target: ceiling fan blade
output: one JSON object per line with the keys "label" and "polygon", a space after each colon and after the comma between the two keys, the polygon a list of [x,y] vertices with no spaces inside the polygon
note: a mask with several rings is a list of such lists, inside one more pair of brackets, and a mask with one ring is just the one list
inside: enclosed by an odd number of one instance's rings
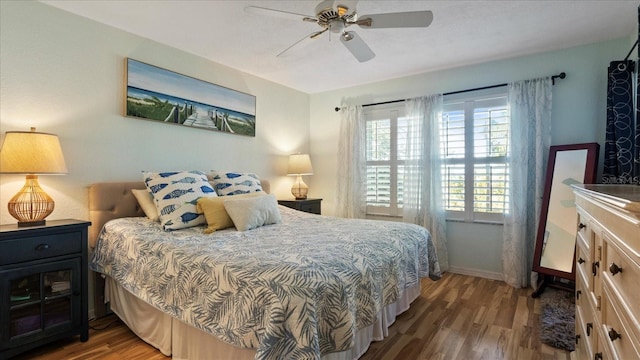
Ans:
{"label": "ceiling fan blade", "polygon": [[340,40],[359,62],[365,62],[375,57],[375,54],[368,46],[359,36],[357,33],[350,31],[346,31],[340,36]]}
{"label": "ceiling fan blade", "polygon": [[268,8],[257,6],[250,5],[245,7],[244,10],[247,12],[256,14],[261,15],[274,16],[287,19],[294,20],[300,20],[312,22],[317,22],[317,18],[314,16],[296,13],[287,11]]}
{"label": "ceiling fan blade", "polygon": [[362,27],[377,28],[391,28],[414,27],[428,27],[433,20],[433,13],[430,11],[414,11],[412,12],[384,13],[380,14],[364,15],[360,16],[356,23],[357,24]]}
{"label": "ceiling fan blade", "polygon": [[307,35],[301,39],[297,41],[276,55],[276,57],[280,57],[288,51],[300,43],[307,39],[315,39],[328,30],[328,28],[324,29],[324,30],[312,33]]}

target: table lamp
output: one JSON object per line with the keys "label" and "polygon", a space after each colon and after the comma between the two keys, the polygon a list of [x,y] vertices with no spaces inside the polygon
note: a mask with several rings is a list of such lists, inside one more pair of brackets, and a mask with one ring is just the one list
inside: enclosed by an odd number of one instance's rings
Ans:
{"label": "table lamp", "polygon": [[18,227],[45,225],[45,219],[54,209],[55,204],[53,200],[40,186],[38,182],[38,174],[67,174],[67,169],[59,140],[57,135],[37,132],[33,126],[30,132],[12,131],[7,131],[0,153],[0,174],[26,174],[26,181],[24,186],[8,203],[9,213],[18,220]]}
{"label": "table lamp", "polygon": [[310,159],[309,154],[295,154],[289,156],[288,171],[288,176],[298,176],[292,187],[291,192],[296,200],[303,200],[307,198],[308,191],[308,187],[302,179],[302,175],[313,175],[313,170]]}

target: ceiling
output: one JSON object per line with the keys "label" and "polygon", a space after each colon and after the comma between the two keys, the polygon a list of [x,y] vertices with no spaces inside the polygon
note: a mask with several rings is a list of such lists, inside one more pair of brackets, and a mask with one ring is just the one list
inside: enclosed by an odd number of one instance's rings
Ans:
{"label": "ceiling", "polygon": [[[340,42],[335,34],[305,40],[280,57],[275,56],[294,43],[320,29],[318,25],[289,18],[256,14],[245,11],[245,6],[254,5],[314,16],[314,7],[321,1],[179,1],[161,0],[121,1],[40,0],[47,4],[141,36],[307,93],[316,93],[415,74],[553,50],[630,36],[636,29],[638,1],[396,1],[357,1],[358,15],[431,9],[434,19],[428,28],[368,29],[351,26],[377,55],[374,59],[360,64]],[[627,54],[612,54],[612,58],[622,58]]]}

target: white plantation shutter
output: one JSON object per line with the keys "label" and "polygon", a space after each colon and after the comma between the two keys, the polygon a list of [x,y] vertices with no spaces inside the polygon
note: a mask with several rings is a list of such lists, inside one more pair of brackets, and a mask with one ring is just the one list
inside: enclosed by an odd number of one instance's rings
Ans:
{"label": "white plantation shutter", "polygon": [[380,215],[401,216],[403,192],[403,184],[404,154],[406,150],[406,135],[407,119],[403,117],[403,103],[394,105],[379,107],[365,111],[366,125],[366,156],[367,170],[366,191],[367,213]]}
{"label": "white plantation shutter", "polygon": [[448,218],[469,221],[502,221],[502,215],[508,211],[508,179],[509,173],[507,163],[509,140],[509,115],[506,94],[496,94],[484,95],[466,94],[464,99],[446,101],[441,119],[440,147],[444,162],[441,168],[443,184],[443,202]]}
{"label": "white plantation shutter", "polygon": [[466,195],[465,190],[465,120],[464,103],[457,103],[446,106],[441,118],[441,126],[440,141],[441,155],[444,159],[441,172],[443,179],[443,205],[446,211],[464,212]]}
{"label": "white plantation shutter", "polygon": [[[447,213],[447,218],[456,220],[500,222],[504,213],[508,212],[509,194],[508,184],[509,174],[507,163],[509,143],[509,113],[505,88],[463,94],[465,95],[446,97],[440,118],[439,143],[442,160],[440,167],[443,205]],[[412,119],[406,116],[402,104],[378,106],[365,110],[366,128],[366,201],[368,214],[401,216],[404,200],[405,163],[407,159],[407,130]]]}
{"label": "white plantation shutter", "polygon": [[366,144],[367,176],[366,198],[367,206],[389,207],[391,200],[391,170],[390,166],[391,146],[391,120],[386,118],[380,119],[370,120],[366,122]]}

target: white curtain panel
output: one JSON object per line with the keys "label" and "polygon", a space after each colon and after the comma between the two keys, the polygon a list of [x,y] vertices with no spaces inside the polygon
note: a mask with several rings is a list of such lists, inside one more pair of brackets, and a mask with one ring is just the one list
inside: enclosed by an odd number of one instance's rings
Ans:
{"label": "white curtain panel", "polygon": [[403,221],[423,226],[430,231],[436,250],[442,271],[448,270],[449,266],[446,239],[446,221],[444,208],[442,202],[442,187],[440,147],[439,120],[443,106],[443,96],[441,94],[410,99],[405,102],[408,125],[406,129],[406,148],[404,172],[403,213]]}
{"label": "white curtain panel", "polygon": [[340,131],[338,154],[337,190],[336,215],[341,217],[350,218],[364,218],[366,213],[366,129],[362,106],[349,106],[342,108],[341,113],[342,117]]}
{"label": "white curtain panel", "polygon": [[546,164],[548,157],[551,136],[552,78],[542,78],[511,83],[508,87],[508,98],[511,114],[511,130],[509,167],[510,171],[509,187],[510,191],[509,204],[509,212],[505,216],[504,226],[502,262],[505,282],[514,287],[526,287],[530,283],[533,255],[544,185]]}

